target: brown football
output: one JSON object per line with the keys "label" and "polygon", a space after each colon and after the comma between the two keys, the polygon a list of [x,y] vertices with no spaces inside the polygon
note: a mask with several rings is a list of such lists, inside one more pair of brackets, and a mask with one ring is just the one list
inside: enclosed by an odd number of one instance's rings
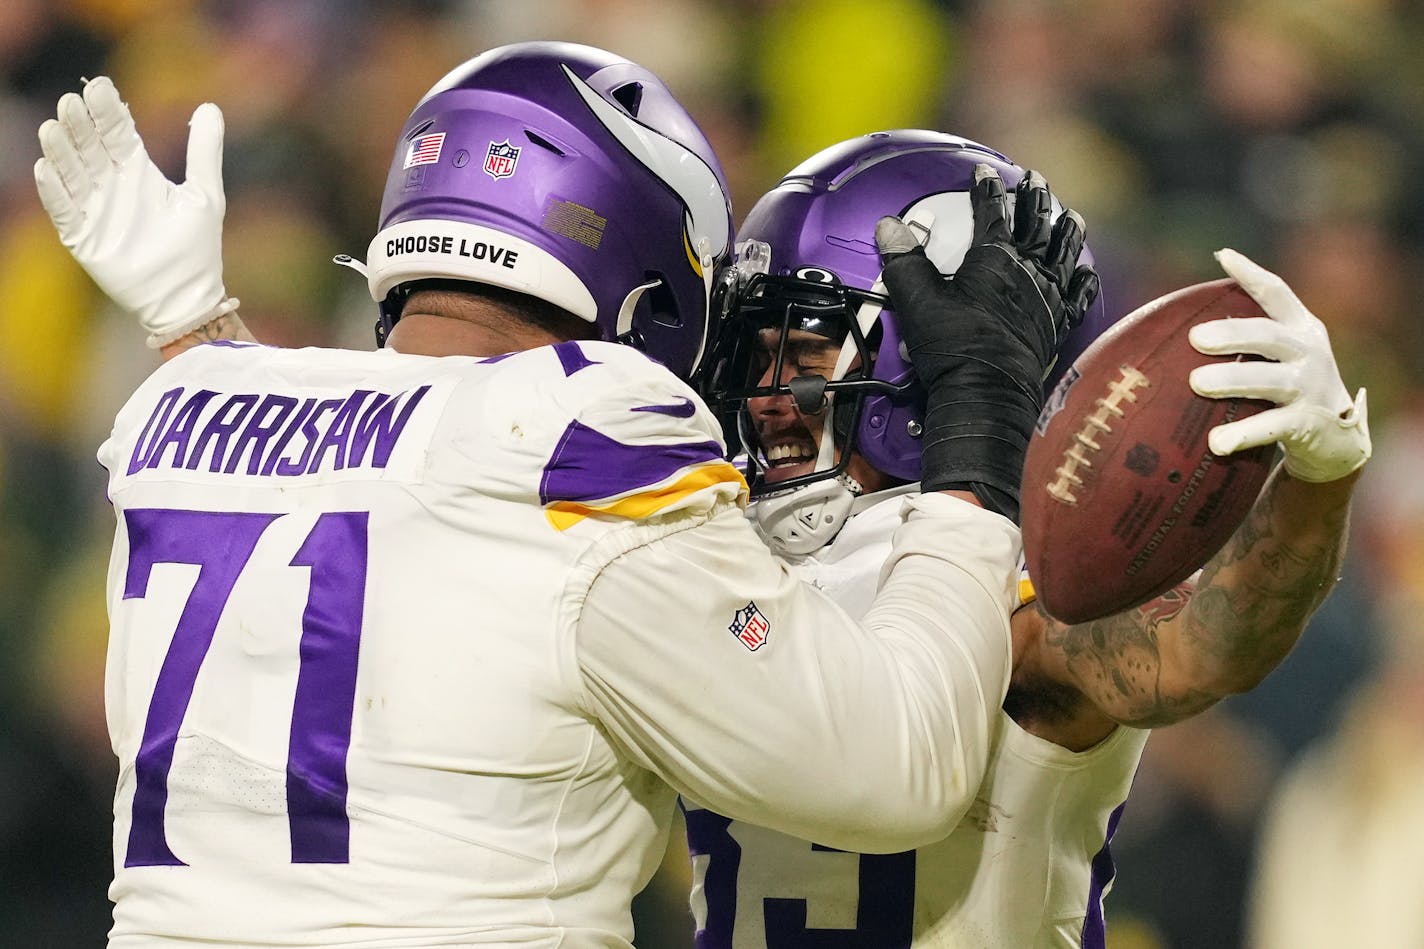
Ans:
{"label": "brown football", "polygon": [[1084,622],[1140,605],[1187,578],[1223,546],[1256,500],[1275,458],[1272,444],[1219,457],[1208,449],[1208,432],[1217,425],[1246,417],[1271,406],[1270,402],[1244,399],[1209,399],[1196,395],[1187,383],[1190,370],[1210,362],[1251,357],[1202,355],[1188,343],[1189,328],[1219,318],[1263,317],[1262,309],[1230,278],[1190,286],[1156,299],[1116,323],[1077,359],[1048,398],[1026,453],[1021,504],[1021,522],[1029,575],[1044,609],[1063,622]]}

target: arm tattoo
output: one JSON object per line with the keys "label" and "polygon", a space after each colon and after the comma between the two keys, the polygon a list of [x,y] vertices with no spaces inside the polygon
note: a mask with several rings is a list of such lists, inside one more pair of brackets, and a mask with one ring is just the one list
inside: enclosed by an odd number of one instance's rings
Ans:
{"label": "arm tattoo", "polygon": [[1233,669],[1251,685],[1262,678],[1288,654],[1310,617],[1332,589],[1342,566],[1349,507],[1347,498],[1312,512],[1314,529],[1282,530],[1293,519],[1291,514],[1277,509],[1281,503],[1277,492],[1268,488],[1220,553],[1205,566],[1190,606],[1186,632],[1191,650],[1207,662]]}
{"label": "arm tattoo", "polygon": [[[1114,720],[1141,727],[1153,727],[1190,717],[1231,693],[1245,691],[1260,681],[1286,656],[1340,574],[1348,522],[1349,490],[1304,495],[1299,482],[1285,489],[1279,472],[1222,550],[1205,565],[1194,585],[1186,584],[1141,607],[1072,627],[1047,618],[1044,637],[1046,667],[1054,668],[1090,702]],[[1285,490],[1296,492],[1292,501],[1282,500]]]}
{"label": "arm tattoo", "polygon": [[235,311],[223,314],[173,342],[160,348],[166,360],[182,352],[208,342],[224,340],[233,341],[256,342],[255,338]]}
{"label": "arm tattoo", "polygon": [[195,343],[200,343],[218,340],[229,340],[255,342],[254,338],[236,313],[226,313],[193,331],[190,335],[195,338]]}
{"label": "arm tattoo", "polygon": [[1163,689],[1161,638],[1163,626],[1186,612],[1191,598],[1191,584],[1184,584],[1139,607],[1082,624],[1068,625],[1045,616],[1045,645],[1066,668],[1067,677],[1090,703],[1114,720],[1139,727],[1152,727],[1181,719],[1210,704],[1208,697],[1193,691],[1175,695]]}

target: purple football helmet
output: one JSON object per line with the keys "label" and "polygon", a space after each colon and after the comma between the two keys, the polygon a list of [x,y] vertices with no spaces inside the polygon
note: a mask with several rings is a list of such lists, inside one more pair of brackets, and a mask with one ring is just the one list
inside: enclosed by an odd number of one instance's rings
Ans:
{"label": "purple football helmet", "polygon": [[[754,497],[778,495],[834,477],[843,482],[852,451],[896,482],[913,482],[919,479],[925,396],[906,358],[883,284],[874,233],[877,220],[886,215],[902,216],[922,237],[929,257],[945,275],[954,273],[971,243],[973,218],[969,198],[975,164],[991,164],[1011,191],[1026,173],[1003,155],[975,142],[931,130],[898,130],[873,133],[829,147],[794,168],[753,207],[737,235],[736,258],[719,279],[713,305],[724,315],[701,384],[705,396],[724,418],[730,444],[743,446]],[[803,415],[831,406],[834,447],[822,439],[813,464],[786,468],[780,477],[768,473],[788,461],[772,461],[758,438],[747,400],[790,395]],[[846,352],[831,379],[804,376],[787,381],[793,362],[782,342],[794,333],[824,336]],[[1044,386],[1048,393],[1067,366],[1111,323],[1099,294],[1079,325],[1068,334]],[[1079,262],[1093,262],[1085,247]]]}
{"label": "purple football helmet", "polygon": [[707,139],[660,79],[644,68],[610,52],[570,43],[530,42],[495,48],[457,67],[436,84],[415,107],[401,133],[386,184],[378,232],[369,246],[366,268],[370,291],[382,310],[378,344],[396,321],[412,282],[430,279],[472,281],[530,294],[597,325],[603,339],[635,343],[684,378],[694,369],[706,343],[708,302],[714,270],[728,253],[732,228],[726,179]]}

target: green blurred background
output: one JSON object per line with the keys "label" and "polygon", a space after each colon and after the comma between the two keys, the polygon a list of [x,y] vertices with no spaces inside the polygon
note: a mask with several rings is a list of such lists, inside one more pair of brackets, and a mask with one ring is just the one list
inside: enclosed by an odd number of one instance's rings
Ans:
{"label": "green blurred background", "polygon": [[[1378,453],[1364,480],[1346,576],[1292,657],[1256,691],[1152,738],[1116,842],[1119,881],[1107,904],[1111,947],[1424,947],[1424,640],[1418,634],[1424,612],[1424,333],[1419,328],[1424,265],[1424,5],[1416,0],[882,0],[465,0],[229,0],[4,0],[0,5],[0,757],[0,945],[100,947],[108,925],[109,810],[114,768],[103,719],[104,579],[112,520],[94,453],[119,403],[157,362],[127,320],[113,312],[57,242],[33,192],[34,130],[82,76],[113,75],[159,165],[181,177],[187,118],[197,101],[216,100],[227,115],[227,282],[255,333],[269,342],[370,347],[374,310],[361,280],[328,262],[337,251],[365,256],[394,139],[411,104],[453,65],[490,46],[531,38],[578,40],[618,51],[658,71],[699,120],[724,160],[739,217],[784,171],[820,147],[861,132],[894,127],[935,127],[984,142],[1045,173],[1059,197],[1085,214],[1110,309],[1120,313],[1177,286],[1218,276],[1210,251],[1231,245],[1285,276],[1329,327],[1348,385],[1368,385]],[[661,876],[637,904],[640,949],[689,947],[685,854],[674,844]]]}

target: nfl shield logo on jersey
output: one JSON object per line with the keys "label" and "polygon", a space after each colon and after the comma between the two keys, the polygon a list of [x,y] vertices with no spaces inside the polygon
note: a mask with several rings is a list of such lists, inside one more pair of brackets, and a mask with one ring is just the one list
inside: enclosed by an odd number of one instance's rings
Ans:
{"label": "nfl shield logo on jersey", "polygon": [[499,143],[491,142],[487,154],[484,164],[484,171],[494,179],[498,179],[511,176],[515,171],[521,150],[520,146],[512,146],[507,139]]}
{"label": "nfl shield logo on jersey", "polygon": [[747,606],[737,611],[734,621],[728,628],[743,644],[750,651],[755,651],[766,643],[770,627],[769,621],[753,602],[749,602]]}

